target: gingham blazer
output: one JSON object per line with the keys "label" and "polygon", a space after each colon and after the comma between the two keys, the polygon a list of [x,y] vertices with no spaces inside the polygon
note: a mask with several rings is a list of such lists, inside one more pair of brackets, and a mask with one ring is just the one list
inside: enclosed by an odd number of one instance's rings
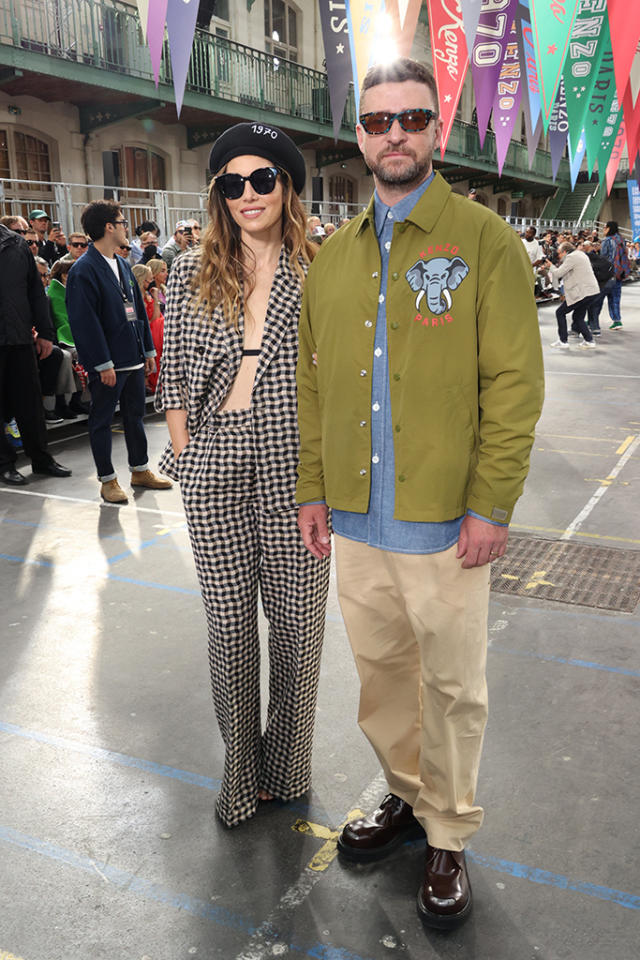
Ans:
{"label": "gingham blazer", "polygon": [[[295,507],[295,487],[299,445],[295,377],[298,348],[298,323],[301,301],[300,283],[283,246],[281,251],[268,303],[262,343],[252,395],[251,410],[259,507],[267,515]],[[202,307],[196,309],[196,296],[190,284],[199,267],[198,249],[184,253],[173,265],[167,289],[163,349],[155,403],[155,410],[186,409],[190,442],[201,431],[210,427],[214,415],[228,394],[240,367],[244,335],[244,315],[240,316],[238,330],[227,325],[219,307],[210,318]],[[160,460],[160,471],[175,479],[180,480],[178,466],[169,442]]]}

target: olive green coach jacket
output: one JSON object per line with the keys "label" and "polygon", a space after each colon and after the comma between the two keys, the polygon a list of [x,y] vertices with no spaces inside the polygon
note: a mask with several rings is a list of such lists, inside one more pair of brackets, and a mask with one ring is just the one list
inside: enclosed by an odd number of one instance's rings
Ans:
{"label": "olive green coach jacket", "polygon": [[[395,518],[406,521],[447,521],[471,510],[489,519],[508,523],[528,471],[530,449],[543,401],[543,365],[531,266],[520,238],[508,224],[479,204],[455,194],[439,173],[406,220],[394,226],[386,294],[389,372],[396,475]],[[325,241],[308,272],[300,321],[297,377],[300,451],[296,497],[299,503],[323,500],[336,509],[365,513],[369,506],[371,450],[371,376],[381,268],[372,199],[366,211]]]}

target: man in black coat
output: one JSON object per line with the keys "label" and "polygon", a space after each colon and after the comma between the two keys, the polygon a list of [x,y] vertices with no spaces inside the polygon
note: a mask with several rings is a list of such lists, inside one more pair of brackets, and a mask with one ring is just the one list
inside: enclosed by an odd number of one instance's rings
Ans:
{"label": "man in black coat", "polygon": [[[0,429],[0,481],[13,485],[24,485],[27,479],[15,469],[16,453],[6,438],[3,427],[4,423],[14,416],[22,439],[24,451],[31,461],[33,473],[64,477],[71,475],[71,471],[56,462],[48,451],[45,424],[36,357],[46,358],[52,351],[54,332],[50,319],[47,300],[34,258],[22,237],[0,224]],[[36,332],[35,341],[32,331],[34,327]]]}
{"label": "man in black coat", "polygon": [[66,288],[66,299],[69,321],[80,360],[88,374],[91,403],[88,423],[91,446],[101,486],[100,494],[109,503],[127,503],[127,495],[118,482],[111,458],[112,442],[111,425],[116,406],[119,401],[133,486],[160,489],[172,487],[171,482],[155,476],[148,467],[147,442],[143,421],[145,410],[145,375],[155,371],[155,352],[141,291],[127,262],[115,253],[126,243],[126,220],[119,205],[112,201],[95,201],[84,208],[81,219],[83,230],[93,241],[84,255],[78,259],[69,273]]}
{"label": "man in black coat", "polygon": [[613,288],[615,284],[615,273],[613,264],[610,260],[598,253],[591,241],[585,241],[581,247],[589,258],[595,276],[600,286],[600,293],[588,307],[588,324],[594,336],[601,336],[599,319],[604,299]]}

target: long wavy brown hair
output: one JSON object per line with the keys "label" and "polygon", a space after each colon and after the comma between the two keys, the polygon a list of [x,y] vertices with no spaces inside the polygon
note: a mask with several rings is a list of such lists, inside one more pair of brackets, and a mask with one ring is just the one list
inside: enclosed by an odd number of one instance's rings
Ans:
{"label": "long wavy brown hair", "polygon": [[[203,305],[210,318],[217,307],[221,307],[228,326],[233,325],[237,329],[243,304],[255,286],[255,262],[252,252],[242,240],[240,228],[232,218],[225,200],[216,188],[212,179],[208,193],[209,222],[201,239],[200,268],[193,281],[193,288],[197,295],[196,306]],[[282,239],[289,256],[289,264],[299,279],[301,290],[305,279],[305,266],[309,265],[318,249],[306,236],[306,214],[287,171],[279,169],[283,192]]]}

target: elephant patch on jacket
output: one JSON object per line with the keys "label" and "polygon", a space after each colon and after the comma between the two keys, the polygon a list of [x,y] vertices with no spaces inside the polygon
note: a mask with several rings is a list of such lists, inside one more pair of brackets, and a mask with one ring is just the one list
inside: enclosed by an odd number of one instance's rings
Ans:
{"label": "elephant patch on jacket", "polygon": [[462,282],[469,272],[469,266],[459,255],[451,258],[443,257],[432,258],[427,261],[420,259],[408,270],[405,276],[412,290],[417,292],[415,307],[419,311],[421,301],[425,295],[429,312],[435,315],[441,315],[450,309],[452,305],[451,291],[455,290]]}

